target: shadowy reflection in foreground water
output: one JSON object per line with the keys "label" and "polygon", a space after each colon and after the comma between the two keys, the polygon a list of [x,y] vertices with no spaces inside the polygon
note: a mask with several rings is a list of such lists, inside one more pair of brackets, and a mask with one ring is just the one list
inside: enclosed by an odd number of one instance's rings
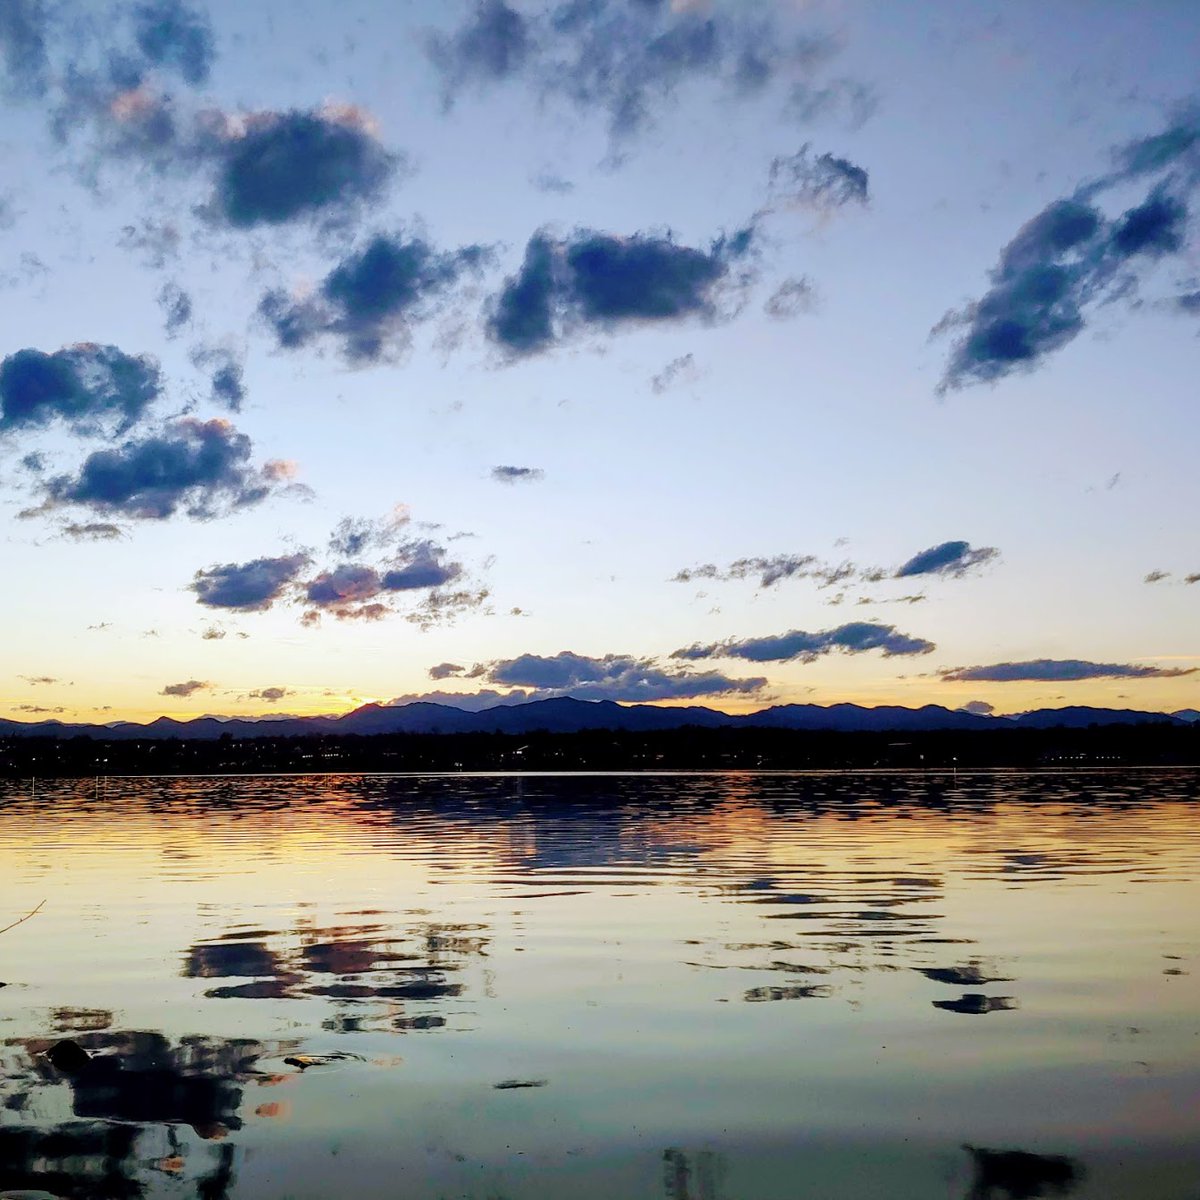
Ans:
{"label": "shadowy reflection in foreground water", "polygon": [[1193,1099],[1200,1091],[1200,935],[1199,777],[1184,771],[1010,776],[339,777],[112,781],[0,796],[0,926],[46,898],[46,908],[0,941],[0,1191],[37,1188],[58,1197],[425,1197],[742,1200],[811,1196],[827,1200],[1033,1200],[1038,1197],[1193,1199],[1200,1167]]}

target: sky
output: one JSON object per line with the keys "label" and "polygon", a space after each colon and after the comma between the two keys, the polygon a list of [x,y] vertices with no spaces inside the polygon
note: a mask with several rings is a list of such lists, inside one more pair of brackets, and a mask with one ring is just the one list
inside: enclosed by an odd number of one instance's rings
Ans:
{"label": "sky", "polygon": [[308,2],[8,0],[0,10],[0,305],[0,489],[6,586],[0,592],[0,717],[83,721],[346,711],[360,704],[429,698],[471,707],[557,696],[751,710],[782,703],[940,704],[1001,713],[1077,704],[1169,711],[1200,707],[1200,577],[1197,370],[1200,268],[1194,211],[1200,203],[1200,8],[1175,2],[1067,4],[861,0],[444,0]]}

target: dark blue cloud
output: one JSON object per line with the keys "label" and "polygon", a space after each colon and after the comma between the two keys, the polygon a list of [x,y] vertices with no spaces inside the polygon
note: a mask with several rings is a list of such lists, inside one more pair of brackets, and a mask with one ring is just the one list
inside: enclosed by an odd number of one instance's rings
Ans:
{"label": "dark blue cloud", "polygon": [[[1090,306],[1123,298],[1135,302],[1141,280],[1157,260],[1186,251],[1189,215],[1186,197],[1200,185],[1200,113],[1189,109],[1163,133],[1134,141],[1114,153],[1115,171],[1080,187],[1073,196],[1052,202],[1017,233],[990,274],[991,286],[981,299],[948,314],[933,331],[964,330],[954,343],[940,391],[979,382],[994,382],[1017,370],[1030,370],[1082,332]],[[1098,197],[1117,186],[1148,177],[1157,177],[1145,199],[1111,220],[1095,204]]]}
{"label": "dark blue cloud", "polygon": [[159,306],[164,316],[165,331],[168,338],[175,338],[191,320],[193,311],[191,298],[176,282],[168,281],[160,290],[157,298]]}
{"label": "dark blue cloud", "polygon": [[185,418],[165,428],[162,432],[88,455],[76,476],[63,475],[49,480],[45,487],[48,505],[83,505],[100,514],[145,519],[166,519],[182,508],[191,517],[206,521],[225,511],[247,507],[264,500],[287,475],[282,464],[270,463],[261,468],[251,465],[252,446],[249,438],[221,419],[202,422]]}
{"label": "dark blue cloud", "polygon": [[956,345],[942,386],[955,388],[968,382],[993,381],[1020,367],[1028,367],[1075,338],[1084,326],[1082,307],[1093,297],[1104,280],[1097,277],[1096,247],[1101,243],[1102,215],[1095,207],[1072,200],[1056,201],[1023,227],[1002,253],[1000,264],[992,273],[992,287],[982,299],[949,318],[940,328],[966,324],[967,331]]}
{"label": "dark blue cloud", "polygon": [[776,157],[771,164],[769,177],[773,201],[795,205],[831,210],[850,204],[866,205],[869,198],[869,176],[867,170],[845,158],[828,153],[812,156],[810,143],[805,143],[795,155]]}
{"label": "dark blue cloud", "polygon": [[463,83],[500,81],[513,76],[526,65],[532,48],[529,21],[502,0],[481,0],[461,27],[451,35],[433,33],[427,41],[427,53],[442,74],[447,102]]}
{"label": "dark blue cloud", "polygon": [[530,238],[521,270],[507,281],[492,302],[487,328],[490,337],[512,355],[524,355],[543,349],[578,328],[593,327],[607,329],[625,323],[674,321],[690,317],[715,318],[723,286],[736,278],[743,282],[750,272],[735,277],[732,267],[749,255],[754,245],[754,230],[749,227],[715,241],[707,250],[678,245],[669,235],[636,234],[626,238],[581,229],[564,241],[555,240],[543,231]]}
{"label": "dark blue cloud", "polygon": [[527,246],[522,266],[516,275],[506,280],[503,289],[493,302],[487,330],[492,339],[514,354],[533,353],[550,345],[554,341],[555,273],[555,244],[545,235],[539,234],[531,238]]}
{"label": "dark blue cloud", "polygon": [[942,671],[942,680],[959,682],[1008,682],[1021,681],[1064,682],[1097,679],[1126,679],[1175,677],[1193,674],[1198,668],[1163,668],[1130,664],[1097,663],[1084,660],[1060,660],[1041,659],[1021,662],[1008,662]]}
{"label": "dark blue cloud", "polygon": [[471,245],[452,252],[437,252],[422,238],[376,235],[361,251],[351,254],[327,275],[315,297],[294,301],[277,289],[264,294],[258,310],[273,330],[281,346],[295,349],[326,335],[340,340],[345,357],[353,362],[376,361],[392,345],[406,346],[412,325],[439,313],[454,286],[466,273],[478,271],[490,254],[483,246]]}
{"label": "dark blue cloud", "polygon": [[499,483],[513,484],[519,482],[531,482],[538,481],[544,478],[544,471],[538,468],[503,465],[491,468],[491,478]]}
{"label": "dark blue cloud", "polygon": [[595,658],[564,651],[554,656],[525,654],[512,659],[494,661],[485,665],[482,673],[489,682],[505,686],[531,689],[526,699],[540,699],[566,695],[579,699],[636,702],[724,695],[758,693],[766,686],[766,678],[731,678],[717,672],[696,672],[686,669],[663,669],[652,660],[612,654]]}
{"label": "dark blue cloud", "polygon": [[216,196],[217,209],[229,224],[243,228],[263,224],[277,224],[339,210],[376,196],[396,169],[398,158],[384,150],[358,114],[349,110],[321,112],[292,110],[251,114],[242,135],[228,140],[222,146]]}
{"label": "dark blue cloud", "polygon": [[1124,258],[1140,253],[1156,256],[1178,252],[1183,247],[1185,228],[1188,214],[1186,204],[1166,193],[1157,193],[1138,206],[1128,210],[1115,225],[1111,237],[1113,249]]}
{"label": "dark blue cloud", "polygon": [[200,604],[210,607],[246,611],[263,611],[280,599],[311,561],[306,554],[298,553],[274,558],[262,558],[239,564],[229,563],[197,571],[191,586]]}
{"label": "dark blue cloud", "polygon": [[0,361],[0,433],[22,428],[42,427],[58,420],[80,433],[95,433],[107,418],[117,418],[118,430],[127,429],[139,420],[161,393],[162,383],[157,361],[148,356],[130,356],[113,346],[81,344],[47,354],[33,349],[23,349]]}
{"label": "dark blue cloud", "polygon": [[174,69],[190,85],[199,85],[207,80],[215,54],[212,26],[206,14],[190,7],[181,0],[155,0],[151,3],[139,4],[134,11],[136,45],[146,61],[158,67]]}
{"label": "dark blue cloud", "polygon": [[240,411],[246,396],[243,365],[233,352],[226,347],[200,345],[193,349],[190,356],[193,365],[209,372],[210,397],[213,402],[231,411]]}
{"label": "dark blue cloud", "polygon": [[[304,596],[313,613],[328,612],[339,619],[379,619],[391,611],[384,602],[391,594],[418,591],[434,592],[464,575],[462,563],[448,561],[446,548],[426,539],[415,539],[393,548],[387,561],[379,566],[355,562],[345,562],[330,570],[323,571],[305,585]],[[344,521],[335,535],[335,543],[353,539],[363,545],[371,544],[353,538],[354,532]],[[449,593],[441,594],[431,602],[433,609],[449,597]]]}
{"label": "dark blue cloud", "polygon": [[728,641],[704,645],[698,644],[672,652],[671,658],[693,661],[712,658],[738,658],[756,662],[797,661],[808,663],[834,651],[855,654],[878,650],[886,657],[924,655],[936,649],[933,643],[901,633],[894,626],[863,622],[852,622],[830,630],[814,632],[792,631],[781,635]]}
{"label": "dark blue cloud", "polygon": [[920,551],[895,571],[895,578],[901,578],[933,574],[945,576],[961,577],[970,571],[998,557],[999,551],[993,547],[972,547],[966,541],[948,541]]}
{"label": "dark blue cloud", "polygon": [[389,569],[383,573],[380,582],[383,591],[397,592],[441,587],[459,578],[463,572],[462,564],[455,562],[446,562],[446,549],[426,539],[409,543],[401,548]]}
{"label": "dark blue cloud", "polygon": [[0,6],[0,52],[3,56],[5,72],[5,92],[19,98],[41,96],[47,88],[48,66],[46,47],[46,12],[43,0],[5,0]]}
{"label": "dark blue cloud", "polygon": [[460,89],[520,80],[542,97],[561,97],[585,114],[604,113],[612,136],[624,138],[651,123],[658,107],[671,103],[683,85],[701,82],[714,84],[728,97],[757,95],[780,75],[810,74],[830,53],[832,40],[816,36],[797,36],[765,13],[740,12],[741,5],[705,14],[655,0],[567,0],[543,6],[540,11],[518,10],[499,0],[481,0],[456,30],[432,35],[426,43],[429,57],[442,76],[446,104],[451,104]]}

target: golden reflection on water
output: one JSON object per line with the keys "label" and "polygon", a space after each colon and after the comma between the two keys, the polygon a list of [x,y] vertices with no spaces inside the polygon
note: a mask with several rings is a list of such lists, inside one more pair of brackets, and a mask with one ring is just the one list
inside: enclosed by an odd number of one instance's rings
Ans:
{"label": "golden reflection on water", "polygon": [[[1199,776],[1182,771],[1078,774],[347,777],[85,781],[0,792],[0,926],[47,898],[42,912],[0,940],[0,1188],[38,1187],[60,1196],[314,1197],[341,1194],[349,1177],[358,1196],[468,1197],[855,1197],[1178,1196],[1200,1168],[1200,921]],[[44,1053],[68,1037],[93,1056],[84,1073],[63,1073]]]}

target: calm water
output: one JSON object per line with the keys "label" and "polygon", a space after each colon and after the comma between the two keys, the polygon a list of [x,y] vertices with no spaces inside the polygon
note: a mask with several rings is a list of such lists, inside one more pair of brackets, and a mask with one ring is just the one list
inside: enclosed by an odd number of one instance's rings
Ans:
{"label": "calm water", "polygon": [[[106,781],[0,790],[0,926],[46,899],[41,912],[0,939],[0,1189],[37,1188],[62,1197],[162,1197],[575,1200],[1014,1200],[1044,1196],[1168,1200],[1200,1198],[1200,774],[1151,772],[1068,775],[734,775],[631,777],[335,777]],[[43,1051],[71,1037],[96,1057],[82,1073],[60,1073]]]}

